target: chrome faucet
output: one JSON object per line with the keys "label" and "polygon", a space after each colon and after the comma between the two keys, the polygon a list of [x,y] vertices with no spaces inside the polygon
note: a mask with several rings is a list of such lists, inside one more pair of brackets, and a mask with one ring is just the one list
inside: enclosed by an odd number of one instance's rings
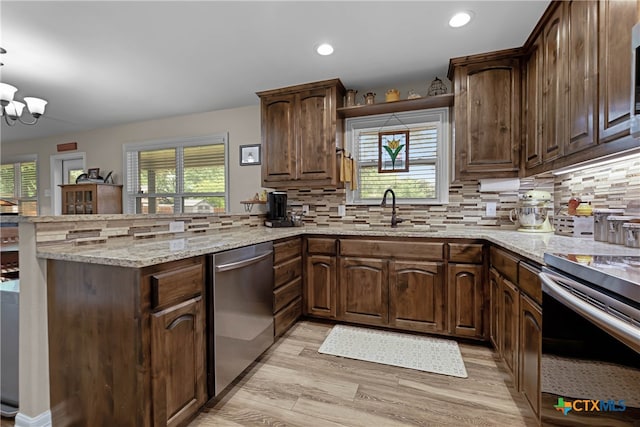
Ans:
{"label": "chrome faucet", "polygon": [[390,188],[388,188],[385,192],[383,196],[383,199],[380,206],[382,207],[386,207],[387,194],[391,192],[392,198],[392,209],[391,226],[392,228],[396,228],[398,223],[404,222],[403,221],[403,219],[396,216],[396,197],[394,191]]}

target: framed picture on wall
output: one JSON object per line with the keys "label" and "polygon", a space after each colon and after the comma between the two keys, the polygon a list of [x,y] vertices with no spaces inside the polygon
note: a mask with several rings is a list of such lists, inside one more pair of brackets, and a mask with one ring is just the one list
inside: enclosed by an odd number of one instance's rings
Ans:
{"label": "framed picture on wall", "polygon": [[240,166],[257,165],[261,165],[261,146],[259,143],[254,145],[240,145]]}
{"label": "framed picture on wall", "polygon": [[98,168],[89,168],[88,171],[88,179],[98,179],[99,177],[99,173],[100,169]]}

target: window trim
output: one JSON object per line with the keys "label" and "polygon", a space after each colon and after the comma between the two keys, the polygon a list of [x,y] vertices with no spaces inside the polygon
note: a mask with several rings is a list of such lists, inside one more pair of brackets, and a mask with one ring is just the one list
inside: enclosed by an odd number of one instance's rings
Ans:
{"label": "window trim", "polygon": [[[230,213],[230,208],[229,155],[228,132],[222,132],[214,134],[191,137],[179,137],[168,139],[144,141],[123,144],[123,209],[124,213],[135,213],[135,202],[137,193],[133,193],[129,191],[129,174],[127,156],[129,153],[142,151],[163,149],[192,147],[197,146],[223,144],[225,149],[224,161],[225,167],[225,188],[224,192],[225,206],[225,213]],[[197,196],[219,196],[219,193],[186,193],[170,193],[170,197],[174,198],[174,210],[177,202],[176,199]],[[180,160],[176,166],[176,175],[181,175],[183,172],[183,159],[181,153],[177,156]],[[167,196],[167,194],[145,193],[144,197],[150,197]],[[137,177],[132,178],[137,182]],[[133,202],[129,203],[131,197]]]}
{"label": "window trim", "polygon": [[[405,128],[405,126],[418,125],[437,124],[441,134],[437,145],[436,164],[436,197],[432,199],[397,199],[395,204],[414,205],[444,205],[449,203],[450,168],[451,164],[450,154],[451,136],[451,124],[449,120],[449,107],[429,109],[347,118],[345,122],[344,138],[347,150],[352,153],[356,153],[356,136],[359,130],[379,127],[381,131]],[[347,204],[363,206],[375,206],[380,204],[369,200],[359,200],[356,196],[357,191],[347,189]],[[387,122],[393,123],[393,125],[382,127]],[[403,123],[399,125],[396,117]],[[382,193],[379,200],[382,200]],[[357,187],[360,188],[360,182]]]}
{"label": "window trim", "polygon": [[39,217],[41,211],[40,200],[40,167],[37,154],[24,154],[20,155],[10,156],[6,158],[3,158],[0,164],[4,165],[11,164],[31,162],[35,162],[36,166],[36,196],[33,198],[22,197],[20,185],[18,188],[14,187],[14,197],[17,202],[24,201],[36,201],[36,213]]}

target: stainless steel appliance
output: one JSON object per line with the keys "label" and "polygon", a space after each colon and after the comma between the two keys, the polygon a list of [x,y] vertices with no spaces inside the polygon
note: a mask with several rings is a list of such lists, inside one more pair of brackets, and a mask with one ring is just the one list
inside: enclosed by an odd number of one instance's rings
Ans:
{"label": "stainless steel appliance", "polygon": [[636,138],[640,138],[640,23],[638,23],[632,28],[631,65],[632,63],[631,84],[631,92],[630,96],[631,102],[631,116],[630,131],[632,136]]}
{"label": "stainless steel appliance", "polygon": [[543,292],[552,297],[620,340],[634,350],[640,353],[640,256],[576,255],[545,254],[544,260],[548,267],[544,267],[540,275],[543,285]]}
{"label": "stainless steel appliance", "polygon": [[609,216],[616,215],[623,215],[624,210],[620,209],[593,209],[594,223],[594,240],[598,241],[607,242],[609,237],[609,227],[607,219]]}
{"label": "stainless steel appliance", "polygon": [[19,298],[20,284],[18,279],[5,281],[0,283],[0,391],[1,405],[0,412],[3,417],[13,417],[17,414],[19,405],[19,392],[18,371],[19,355],[18,351],[19,341]]}
{"label": "stainless steel appliance", "polygon": [[273,244],[269,242],[219,253],[212,255],[212,285],[210,313],[212,313],[212,321],[209,348],[209,365],[215,368],[209,374],[209,394],[216,397],[274,342],[273,311]]}
{"label": "stainless steel appliance", "polygon": [[[640,256],[624,256],[569,254],[545,254],[544,259],[546,265],[540,274],[543,292],[542,375],[542,424],[581,425],[634,425],[640,417],[640,382],[628,379],[640,376]],[[564,402],[572,402],[574,409],[582,409],[576,402],[600,400],[606,402],[606,411],[583,412],[574,410],[570,414],[559,412],[560,398]],[[557,371],[558,364],[569,368]]]}
{"label": "stainless steel appliance", "polygon": [[510,215],[510,220],[515,223],[519,223],[518,231],[539,233],[540,232],[553,232],[554,230],[549,222],[548,215],[548,206],[551,201],[551,195],[549,192],[537,190],[529,190],[520,199],[518,208],[511,210]]}

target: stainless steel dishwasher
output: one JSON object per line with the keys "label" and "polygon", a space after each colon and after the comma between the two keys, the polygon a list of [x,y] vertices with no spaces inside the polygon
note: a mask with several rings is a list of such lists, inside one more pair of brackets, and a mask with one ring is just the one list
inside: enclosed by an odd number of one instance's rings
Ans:
{"label": "stainless steel dishwasher", "polygon": [[213,338],[210,342],[210,352],[213,356],[213,376],[209,382],[210,394],[217,396],[260,355],[274,342],[273,315],[273,244],[269,242],[218,253],[212,255],[211,271],[212,279],[211,305]]}

